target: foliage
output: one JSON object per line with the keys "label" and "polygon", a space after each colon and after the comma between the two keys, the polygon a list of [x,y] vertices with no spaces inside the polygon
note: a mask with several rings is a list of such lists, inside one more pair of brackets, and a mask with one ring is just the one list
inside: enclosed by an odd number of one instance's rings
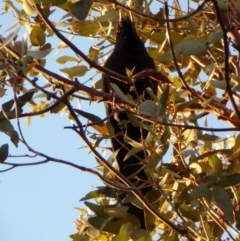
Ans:
{"label": "foliage", "polygon": [[[15,94],[2,105],[0,116],[0,130],[10,137],[15,146],[21,141],[34,153],[55,162],[62,162],[36,151],[25,141],[21,130],[15,130],[11,124],[11,119],[27,117],[30,122],[33,116],[41,117],[48,112],[56,114],[65,113],[73,124],[71,129],[79,135],[95,156],[99,166],[95,171],[82,166],[73,166],[79,169],[99,176],[106,186],[99,187],[82,198],[90,212],[80,208],[80,217],[77,223],[77,233],[71,236],[73,241],[88,240],[151,240],[153,235],[156,240],[177,240],[184,235],[187,240],[214,240],[224,235],[234,239],[239,239],[240,219],[239,220],[240,180],[239,164],[240,158],[240,136],[238,132],[240,125],[239,96],[239,63],[238,52],[240,48],[239,23],[239,1],[230,1],[226,3],[220,0],[206,0],[197,5],[198,1],[189,1],[189,6],[179,1],[166,2],[138,0],[132,1],[90,0],[72,1],[62,0],[44,1],[18,0],[18,5],[10,1],[5,1],[5,13],[13,11],[18,22],[9,28],[10,35],[2,36],[0,54],[1,80],[0,95],[5,98],[8,92]],[[145,185],[153,185],[155,190],[145,197],[125,178],[118,172],[114,163],[115,152],[106,160],[100,153],[100,143],[112,136],[111,127],[104,116],[100,117],[85,110],[79,110],[75,105],[75,100],[82,100],[99,106],[101,102],[113,103],[118,111],[126,111],[133,125],[141,126],[151,133],[143,143],[130,143],[133,147],[128,154],[133,155],[143,148],[149,153],[149,158],[145,163],[150,182]],[[146,44],[148,53],[154,59],[158,71],[147,70],[133,77],[130,70],[126,70],[127,76],[121,76],[101,66],[109,53],[106,43],[114,44],[119,9],[133,18],[139,35]],[[142,76],[149,76],[159,82],[159,93],[154,102],[149,100],[140,104],[135,103],[118,89],[113,87],[115,95],[101,92],[100,72],[125,81],[141,81]],[[132,192],[128,196],[134,204],[145,208],[147,227],[155,226],[154,230],[140,230],[138,220],[123,207],[115,205],[117,198],[122,191]],[[0,149],[0,162],[7,167],[6,172],[15,167],[8,159],[8,145],[3,143]],[[83,46],[74,44],[75,38],[79,42],[80,36],[95,40],[96,44],[90,47],[87,56],[82,52]],[[69,50],[55,61],[62,66],[55,71],[48,67],[52,65],[48,56],[53,50],[61,52],[65,49]],[[62,41],[56,48],[54,45],[54,37]],[[214,128],[216,123],[227,128]],[[55,12],[62,13],[56,17]],[[59,71],[66,77],[60,76]],[[70,161],[64,164],[71,165]],[[55,21],[50,22],[49,17]]]}

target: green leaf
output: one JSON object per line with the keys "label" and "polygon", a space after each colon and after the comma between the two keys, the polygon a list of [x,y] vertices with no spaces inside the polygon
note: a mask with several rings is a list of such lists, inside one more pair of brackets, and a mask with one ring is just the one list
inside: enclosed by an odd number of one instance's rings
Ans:
{"label": "green leaf", "polygon": [[74,109],[75,113],[76,112],[83,117],[91,121],[92,123],[99,122],[99,124],[97,125],[104,126],[104,124],[101,118],[91,113],[86,112],[78,109]]}
{"label": "green leaf", "polygon": [[198,131],[194,129],[188,129],[184,131],[182,135],[181,135],[179,139],[180,139],[180,141],[190,142],[191,141],[197,140],[197,137]]}
{"label": "green leaf", "polygon": [[153,205],[157,208],[157,207],[159,204],[160,198],[162,195],[160,191],[158,190],[153,190],[149,192],[146,194],[146,199]]}
{"label": "green leaf", "polygon": [[[160,206],[160,202],[162,194],[157,190],[152,190],[146,194],[146,198],[151,204],[154,207],[158,210]],[[155,227],[155,224],[156,218],[147,208],[143,207],[145,219],[146,230],[148,231],[152,231],[153,227]],[[144,206],[143,205],[142,202],[140,207]],[[146,236],[143,238],[147,238],[148,241],[148,236],[146,237]],[[140,202],[139,199],[138,202]]]}
{"label": "green leaf", "polygon": [[[0,98],[4,96],[5,96],[6,92],[6,89],[1,86],[0,87]],[[0,65],[1,67],[1,63]]]}
{"label": "green leaf", "polygon": [[232,153],[231,156],[228,157],[229,160],[233,160],[238,158],[240,155],[240,133],[235,140],[235,143],[232,149]]}
{"label": "green leaf", "polygon": [[229,4],[227,2],[223,1],[220,1],[216,4],[218,4],[218,7],[221,14],[228,14],[229,12]]}
{"label": "green leaf", "polygon": [[240,215],[236,215],[235,217],[236,221],[236,225],[235,223],[237,229],[240,230]]}
{"label": "green leaf", "polygon": [[[207,46],[205,42],[197,38],[189,38],[175,45],[174,48],[175,56],[177,57],[181,55],[186,56],[201,54],[205,53],[207,50]],[[164,62],[169,61],[172,59],[172,55],[170,50],[159,57],[158,60],[160,62]]]}
{"label": "green leaf", "polygon": [[0,120],[0,131],[5,133],[6,135],[10,136],[10,138],[12,142],[16,147],[18,146],[19,138],[18,134],[14,129],[12,125],[9,120],[5,119],[1,119],[3,120]]}
{"label": "green leaf", "polygon": [[192,172],[194,175],[200,175],[198,174],[202,173],[202,169],[200,165],[197,163],[191,163],[189,166],[189,168]]}
{"label": "green leaf", "polygon": [[152,239],[149,233],[145,230],[141,229],[136,229],[138,230],[133,230],[133,231],[130,235],[133,241],[152,241]]}
{"label": "green leaf", "polygon": [[54,113],[54,114],[58,113],[65,108],[67,108],[65,103],[61,102],[59,103],[55,106],[55,107],[50,110],[50,113]]}
{"label": "green leaf", "polygon": [[117,96],[118,96],[123,100],[128,103],[132,105],[133,104],[135,103],[133,101],[128,99],[126,95],[122,92],[118,86],[119,85],[113,84],[115,83],[110,83],[110,84]]}
{"label": "green leaf", "polygon": [[15,6],[17,4],[13,4],[13,2],[9,1],[4,1],[5,3],[13,8],[16,13],[18,17],[18,21],[19,21],[18,23],[23,26],[25,26],[29,24],[29,19],[25,12],[23,11],[18,10]]}
{"label": "green leaf", "polygon": [[81,0],[77,1],[68,1],[68,7],[70,12],[73,16],[79,20],[84,20],[87,16],[92,5],[92,0]]}
{"label": "green leaf", "polygon": [[[222,80],[211,80],[209,83],[211,84],[209,85],[215,88],[222,89],[220,90],[225,90],[226,88],[226,82]],[[230,85],[233,86],[233,84],[230,80]]]}
{"label": "green leaf", "polygon": [[29,0],[23,0],[23,8],[26,13],[31,16],[35,11],[35,9],[31,3],[31,1]]}
{"label": "green leaf", "polygon": [[[112,164],[116,159],[116,155],[117,156],[120,149],[119,149],[115,151],[109,156],[109,159],[108,157],[107,161],[111,166]],[[110,172],[108,168],[106,167],[104,167],[103,172],[103,176],[106,177],[108,176],[106,175]]]}
{"label": "green leaf", "polygon": [[117,13],[115,9],[112,8],[108,10],[103,12],[103,15],[99,16],[95,18],[95,21],[99,22],[112,21],[116,21]]}
{"label": "green leaf", "polygon": [[233,220],[233,210],[231,201],[228,194],[225,189],[221,186],[219,185],[217,185],[213,187],[212,193],[215,201],[217,205],[221,210],[224,214],[224,216],[228,222],[229,221],[232,222]]}
{"label": "green leaf", "polygon": [[90,239],[87,235],[83,235],[78,233],[74,234],[73,234],[69,236],[72,240],[73,241],[89,241]]}
{"label": "green leaf", "polygon": [[128,152],[124,158],[123,162],[124,161],[125,161],[133,155],[134,155],[140,151],[144,150],[142,149],[144,148],[133,147],[132,149],[128,151]]}
{"label": "green leaf", "polygon": [[27,51],[27,56],[30,56],[36,59],[40,59],[44,58],[51,52],[53,48],[47,48],[49,49],[40,50],[36,51],[38,50],[33,50],[35,51],[31,50]]}
{"label": "green leaf", "polygon": [[89,236],[95,240],[98,240],[98,238],[101,234],[100,230],[93,227],[88,227],[87,232]]}
{"label": "green leaf", "polygon": [[88,37],[91,36],[95,36],[95,35],[99,29],[99,23],[95,21],[88,21],[84,20],[86,21],[78,21],[73,23],[73,30],[79,34],[80,36],[84,36]]}
{"label": "green leaf", "polygon": [[126,221],[122,219],[117,219],[113,220],[112,218],[106,217],[105,218],[96,216],[97,217],[91,217],[88,219],[88,223],[94,227],[100,230],[115,234],[118,234],[121,227]]}
{"label": "green leaf", "polygon": [[168,103],[169,95],[169,85],[167,85],[162,94],[160,99],[158,103],[159,111],[158,115],[160,116],[165,115],[166,115],[167,101]]}
{"label": "green leaf", "polygon": [[173,231],[169,239],[167,240],[170,241],[178,241],[179,240],[178,235],[179,234],[175,231]]}
{"label": "green leaf", "polygon": [[87,195],[86,193],[85,197],[81,198],[80,201],[85,201],[91,199],[93,199],[101,197],[106,197],[115,198],[117,197],[116,192],[116,190],[112,188],[104,186],[102,187],[98,187],[98,190],[90,191]]}
{"label": "green leaf", "polygon": [[190,207],[184,203],[182,203],[179,208],[179,209],[183,216],[195,222],[198,222],[200,219],[200,212],[197,210]]}
{"label": "green leaf", "polygon": [[220,180],[219,180],[218,184],[224,188],[236,185],[240,183],[240,174],[235,173],[235,174],[226,175],[222,176],[220,176]]}
{"label": "green leaf", "polygon": [[14,100],[13,99],[11,100],[6,102],[2,105],[2,109],[3,113],[6,113],[7,115],[8,111],[9,113],[12,108],[14,104]]}
{"label": "green leaf", "polygon": [[134,127],[142,127],[143,125],[141,121],[142,120],[140,120],[134,115],[130,113],[127,113],[127,116],[129,120]]}
{"label": "green leaf", "polygon": [[[135,206],[142,209],[143,207],[143,205],[139,199],[132,193],[128,193],[127,197],[124,199],[124,203],[128,203],[130,202]],[[134,176],[135,178],[136,174],[132,174],[129,178],[131,178],[131,176]]]}
{"label": "green leaf", "polygon": [[[98,229],[112,233],[116,234],[120,232],[119,231],[122,225],[127,222],[131,222],[135,226],[140,227],[140,223],[138,219],[134,216],[127,213],[127,207],[115,207],[115,205],[110,205],[100,206],[92,203],[86,202],[84,202],[87,207],[94,212],[97,216],[88,218],[88,221],[92,226]],[[118,217],[120,218],[115,218]]]}
{"label": "green leaf", "polygon": [[98,59],[100,52],[100,48],[97,46],[91,46],[88,53],[88,56],[93,62],[98,63]]}
{"label": "green leaf", "polygon": [[192,100],[181,103],[177,103],[176,106],[176,112],[180,112],[184,110],[193,104],[195,104],[197,101],[197,99],[192,99]]}
{"label": "green leaf", "polygon": [[35,92],[36,91],[30,91],[17,98],[17,102],[20,108],[24,106],[27,102],[30,102]]}
{"label": "green leaf", "polygon": [[[203,222],[203,226],[205,229],[206,234],[208,238],[209,240],[210,238],[210,240],[214,238],[213,233],[213,231],[210,225],[209,226],[209,222]],[[212,221],[211,224],[213,223]]]}
{"label": "green leaf", "polygon": [[4,162],[7,158],[8,156],[8,152],[9,148],[8,144],[5,144],[1,146],[0,149],[0,163],[4,163]]}
{"label": "green leaf", "polygon": [[183,85],[181,78],[179,76],[175,76],[172,78],[173,84],[177,89],[181,89]]}
{"label": "green leaf", "polygon": [[103,217],[107,217],[109,216],[105,213],[104,208],[104,206],[99,205],[95,204],[85,201],[84,203],[90,210],[94,212],[97,216],[101,217],[105,218]]}
{"label": "green leaf", "polygon": [[201,131],[198,135],[198,139],[204,141],[212,142],[222,139],[218,136],[207,134],[202,134]]}
{"label": "green leaf", "polygon": [[0,46],[0,49],[2,49],[9,44],[10,44],[10,43],[17,35],[20,28],[17,29],[4,39]]}
{"label": "green leaf", "polygon": [[63,4],[67,2],[67,0],[50,0],[52,1],[46,0],[34,0],[35,3],[42,4],[44,6],[58,6]]}
{"label": "green leaf", "polygon": [[152,32],[146,29],[140,29],[139,32],[139,34],[150,40],[153,43],[162,44],[166,38],[166,34],[163,32],[155,32],[157,31]]}
{"label": "green leaf", "polygon": [[232,152],[231,151],[230,149],[219,149],[221,150],[216,150],[204,153],[204,154],[197,156],[191,156],[191,160],[195,162],[199,160],[202,160],[208,157],[210,157],[214,155],[219,153],[224,155],[228,155]]}
{"label": "green leaf", "polygon": [[203,183],[200,184],[196,187],[195,188],[193,191],[190,196],[194,199],[198,199],[205,198],[208,203],[210,203],[212,199],[212,195],[211,191],[208,187],[207,184]]}
{"label": "green leaf", "polygon": [[60,64],[64,64],[71,61],[78,63],[76,62],[80,61],[76,58],[71,56],[65,56],[67,55],[63,56],[62,56],[57,59],[56,58],[56,62]]}
{"label": "green leaf", "polygon": [[120,230],[119,234],[112,238],[114,239],[111,240],[116,241],[128,241],[129,239],[130,234],[131,234],[134,229],[133,225],[130,223],[126,223],[124,224],[123,224]]}
{"label": "green leaf", "polygon": [[90,199],[94,199],[106,196],[104,195],[100,192],[98,191],[100,190],[93,190],[95,191],[91,191],[84,196],[84,197],[79,200],[81,201],[85,201]]}
{"label": "green leaf", "polygon": [[209,164],[216,172],[217,173],[221,173],[221,172],[223,168],[223,164],[221,159],[219,159],[217,155],[213,155],[209,157]]}
{"label": "green leaf", "polygon": [[154,102],[151,100],[146,100],[142,102],[139,106],[139,112],[141,115],[148,116],[152,116],[156,115],[157,110],[157,106],[156,106],[155,102]]}
{"label": "green leaf", "polygon": [[206,222],[203,222],[208,224],[210,228],[209,228],[211,233],[209,234],[211,235],[210,238],[212,236],[216,238],[217,238],[221,237],[224,232],[223,228],[220,226],[214,221],[210,221]]}
{"label": "green leaf", "polygon": [[105,212],[107,213],[109,217],[117,218],[123,220],[125,223],[128,222],[132,223],[135,227],[140,227],[140,223],[137,217],[128,213],[127,214],[128,207],[126,206],[122,206],[120,207],[107,207],[105,208]]}
{"label": "green leaf", "polygon": [[68,68],[60,69],[61,72],[68,74],[71,79],[73,77],[76,76],[80,77],[85,75],[85,74],[88,70],[88,68],[86,66],[82,65],[80,66],[76,66]]}
{"label": "green leaf", "polygon": [[126,206],[121,206],[121,207],[105,208],[105,212],[110,216],[116,218],[126,218],[127,211],[128,207]]}
{"label": "green leaf", "polygon": [[16,118],[16,107],[17,107],[17,113],[19,117],[20,115],[23,111],[22,107],[26,104],[26,103],[31,101],[33,96],[35,92],[36,91],[30,91],[17,98],[17,105],[15,108],[7,113],[7,117],[10,118]]}
{"label": "green leaf", "polygon": [[45,44],[46,40],[45,34],[43,30],[40,26],[36,25],[33,25],[32,29],[30,33],[30,40],[32,45],[35,46],[41,46]]}
{"label": "green leaf", "polygon": [[106,186],[98,186],[97,188],[99,191],[100,192],[106,196],[107,197],[116,198],[116,190],[117,189]]}

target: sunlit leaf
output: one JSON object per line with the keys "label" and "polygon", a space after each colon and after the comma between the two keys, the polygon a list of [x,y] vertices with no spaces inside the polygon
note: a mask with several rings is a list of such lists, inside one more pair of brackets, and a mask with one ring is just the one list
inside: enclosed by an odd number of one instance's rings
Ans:
{"label": "sunlit leaf", "polygon": [[221,186],[219,185],[215,185],[217,186],[214,186],[212,191],[214,199],[217,205],[223,212],[226,219],[227,220],[231,222],[233,219],[233,210],[231,201],[228,194],[225,189]]}
{"label": "sunlit leaf", "polygon": [[99,29],[99,23],[94,21],[88,21],[84,20],[86,21],[80,21],[73,23],[73,27],[75,32],[76,32],[82,36],[88,36],[86,37],[93,36],[94,36]]}
{"label": "sunlit leaf", "polygon": [[193,141],[197,139],[197,130],[193,129],[188,129],[186,130],[185,130],[180,138],[180,140],[188,142]]}
{"label": "sunlit leaf", "polygon": [[182,203],[179,208],[179,209],[183,216],[195,222],[198,222],[200,218],[200,214],[198,210],[197,212],[197,210],[192,208],[184,203]]}
{"label": "sunlit leaf", "polygon": [[88,56],[91,60],[97,63],[98,62],[98,58],[100,53],[100,51],[99,47],[95,46],[91,46],[93,47],[90,47],[89,51]]}
{"label": "sunlit leaf", "polygon": [[11,42],[16,36],[17,35],[20,28],[17,29],[9,35],[9,36],[5,38],[3,42],[1,43],[0,48],[1,50],[3,48]]}
{"label": "sunlit leaf", "polygon": [[114,189],[107,187],[98,187],[98,190],[91,191],[84,196],[86,197],[81,198],[80,201],[85,201],[91,199],[100,198],[98,197],[103,197],[108,196],[106,197],[116,198],[116,191]]}
{"label": "sunlit leaf", "polygon": [[131,234],[134,229],[133,225],[130,223],[125,223],[121,228],[119,234],[114,237],[113,240],[114,241],[128,241],[129,239],[130,234]]}
{"label": "sunlit leaf", "polygon": [[69,236],[72,240],[73,241],[89,241],[90,238],[86,235],[81,235],[83,234],[75,233],[77,234],[73,234]]}
{"label": "sunlit leaf", "polygon": [[23,0],[23,8],[25,12],[29,15],[32,15],[35,11],[35,10],[30,0]]}
{"label": "sunlit leaf", "polygon": [[46,50],[32,51],[27,51],[27,55],[37,59],[45,58],[52,50],[53,49],[44,49]]}
{"label": "sunlit leaf", "polygon": [[58,62],[60,64],[64,64],[71,61],[76,62],[78,62],[78,59],[74,57],[70,56],[68,56],[64,55],[66,56],[62,56],[57,59],[56,58],[56,62]]}
{"label": "sunlit leaf", "polygon": [[43,5],[44,6],[58,6],[63,4],[68,1],[66,0],[50,0],[52,1],[46,0],[34,0],[35,3],[38,3]]}
{"label": "sunlit leaf", "polygon": [[31,31],[30,36],[30,40],[32,45],[36,46],[40,46],[44,45],[44,44],[46,40],[45,34],[43,30],[40,26],[36,25],[34,25]]}
{"label": "sunlit leaf", "polygon": [[85,66],[84,65],[80,66],[76,66],[68,68],[60,69],[61,72],[68,74],[71,78],[75,76],[80,77],[85,75],[85,74],[88,70],[89,69]]}

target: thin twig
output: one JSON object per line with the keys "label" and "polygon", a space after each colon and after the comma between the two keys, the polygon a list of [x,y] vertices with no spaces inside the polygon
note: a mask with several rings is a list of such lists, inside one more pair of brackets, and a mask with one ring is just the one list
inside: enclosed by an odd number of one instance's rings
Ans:
{"label": "thin twig", "polygon": [[236,104],[234,99],[233,96],[230,83],[229,72],[229,53],[227,32],[224,25],[218,5],[218,3],[216,0],[212,0],[213,5],[214,5],[217,17],[223,33],[224,50],[225,58],[225,64],[224,62],[225,68],[225,74],[226,90],[232,106],[239,118],[240,118],[240,112],[237,105]]}
{"label": "thin twig", "polygon": [[113,4],[118,7],[129,11],[135,14],[136,15],[146,19],[152,20],[156,22],[162,23],[171,22],[177,22],[187,20],[195,15],[201,11],[207,3],[211,1],[212,0],[205,0],[194,10],[186,15],[182,17],[171,19],[162,19],[157,17],[151,16],[147,14],[141,13],[134,9],[124,5],[119,2],[115,1],[112,2],[100,0],[95,0],[95,2],[107,4]]}
{"label": "thin twig", "polygon": [[62,41],[76,54],[82,59],[86,61],[90,66],[92,68],[94,68],[100,71],[101,72],[106,74],[125,83],[130,83],[130,79],[127,77],[123,75],[118,74],[98,64],[90,59],[80,50],[70,41],[56,29],[54,25],[49,20],[44,13],[40,5],[39,4],[35,4],[37,12],[44,22],[55,34],[58,38]]}

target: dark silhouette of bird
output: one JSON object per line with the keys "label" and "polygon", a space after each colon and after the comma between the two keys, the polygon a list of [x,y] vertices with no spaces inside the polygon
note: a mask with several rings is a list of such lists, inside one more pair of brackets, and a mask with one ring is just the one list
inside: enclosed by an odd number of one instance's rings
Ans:
{"label": "dark silhouette of bird", "polygon": [[[126,113],[118,113],[117,116],[113,114],[110,118],[110,122],[114,130],[115,137],[111,139],[113,152],[119,150],[116,159],[119,167],[120,173],[126,177],[130,177],[129,179],[134,185],[139,186],[147,182],[149,178],[147,176],[144,170],[143,166],[146,159],[146,154],[143,150],[138,152],[134,155],[129,156],[127,159],[125,157],[133,147],[128,143],[126,141],[126,137],[130,140],[140,143],[147,137],[148,131],[142,128],[134,126],[131,124]],[[109,69],[121,75],[127,76],[126,69],[133,71],[132,75],[134,75],[146,69],[156,69],[153,59],[149,56],[143,43],[139,37],[133,24],[130,19],[120,16],[117,28],[116,39],[116,43],[113,52],[106,61],[104,66]],[[151,88],[153,93],[156,95],[157,91],[157,82],[147,78],[136,81],[134,85],[124,83],[118,80],[105,75],[103,75],[103,90],[108,93],[112,92],[110,83],[115,83],[125,95],[131,96],[132,100],[137,101],[151,99],[151,97],[146,90],[147,88]],[[146,227],[143,208],[141,209],[129,202],[123,205],[128,207],[128,213],[134,215],[139,219],[142,229],[146,229]],[[146,195],[153,188],[148,186],[140,189],[143,195]],[[107,115],[111,113],[113,109],[112,104],[106,104]],[[126,197],[126,193],[121,199]],[[132,176],[136,173],[135,177]]]}

